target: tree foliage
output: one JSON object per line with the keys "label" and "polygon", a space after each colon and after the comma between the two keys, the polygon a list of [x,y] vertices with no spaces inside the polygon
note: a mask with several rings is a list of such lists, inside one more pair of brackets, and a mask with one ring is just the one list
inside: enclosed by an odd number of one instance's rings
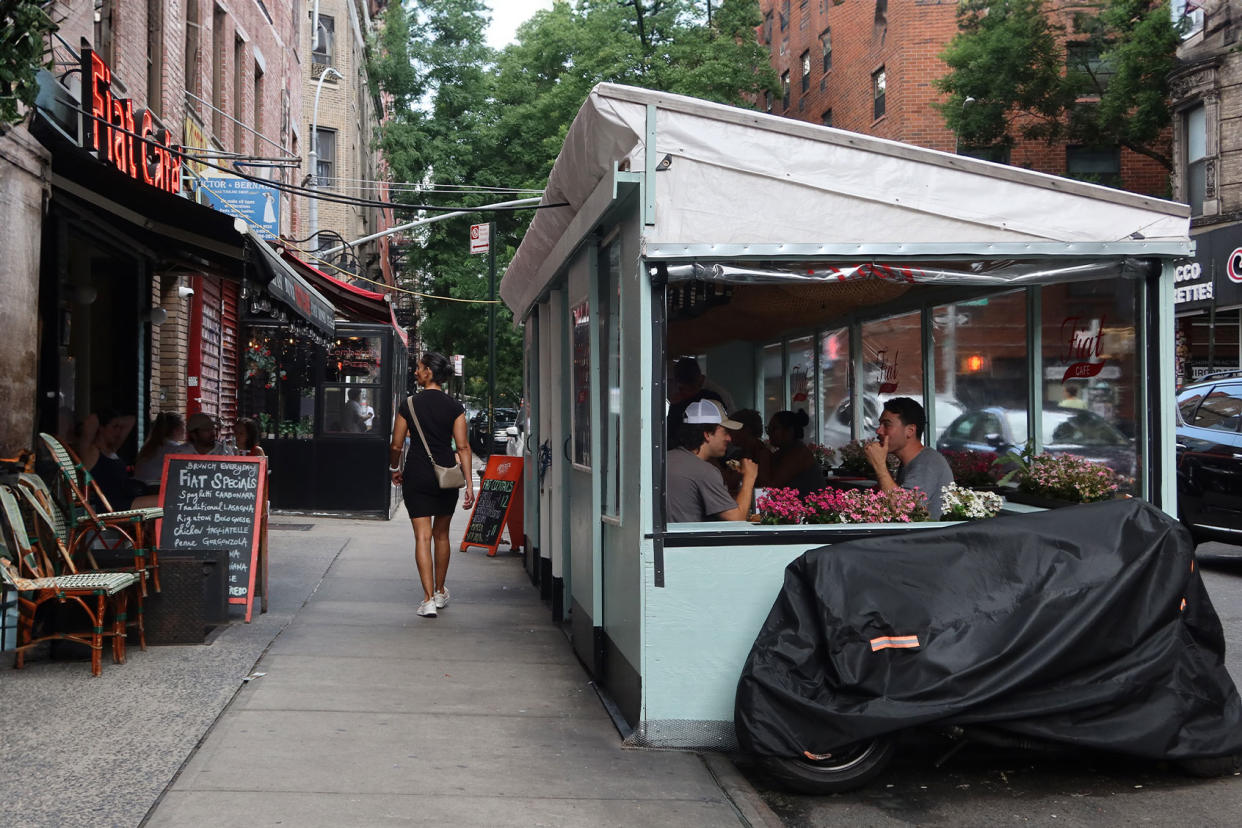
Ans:
{"label": "tree foliage", "polygon": [[1168,75],[1175,69],[1179,33],[1170,16],[1168,0],[1153,6],[1148,0],[1101,0],[1064,15],[1043,0],[967,0],[958,7],[959,31],[941,56],[951,71],[935,83],[949,98],[939,106],[946,123],[965,145],[1011,147],[1019,138],[1091,145],[1119,145],[1160,162],[1167,170],[1173,167],[1164,131],[1170,122]]}
{"label": "tree foliage", "polygon": [[57,28],[42,8],[39,0],[0,0],[0,135],[10,125],[20,122],[34,104],[37,94],[36,74],[40,67],[51,64],[45,57],[45,38]]}
{"label": "tree foliage", "polygon": [[[394,99],[394,117],[382,127],[380,144],[396,180],[423,184],[507,188],[543,188],[573,118],[592,88],[600,82],[615,82],[740,104],[764,89],[776,90],[776,79],[753,31],[761,20],[757,0],[713,0],[709,25],[706,3],[684,0],[559,0],[520,26],[515,43],[496,55],[483,44],[488,11],[482,0],[416,0],[390,4],[373,52],[372,71],[380,90]],[[517,248],[534,211],[491,212],[428,225],[407,252],[407,277],[417,291],[444,296],[479,299],[488,296],[486,257],[468,255],[468,224],[494,220],[498,279]],[[424,301],[420,337],[429,348],[466,355],[467,393],[480,394],[486,377],[487,305],[429,300]],[[497,313],[497,404],[520,393],[523,344],[504,305]],[[475,206],[509,199],[513,196],[461,195],[450,202]]]}

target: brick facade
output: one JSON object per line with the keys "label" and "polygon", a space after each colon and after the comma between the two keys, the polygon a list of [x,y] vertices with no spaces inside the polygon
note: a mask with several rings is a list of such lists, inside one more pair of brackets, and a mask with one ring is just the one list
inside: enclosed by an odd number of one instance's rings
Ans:
{"label": "brick facade", "polygon": [[[824,123],[825,113],[831,112],[831,126],[949,152],[956,151],[956,138],[933,105],[946,99],[932,84],[948,70],[939,56],[957,31],[955,0],[760,0],[761,13],[771,17],[770,61],[778,77],[788,72],[791,89],[787,108],[778,94],[769,111],[807,122]],[[1123,149],[1120,157],[1123,188],[1158,197],[1169,197],[1169,171],[1153,160]],[[1066,174],[1066,146],[1020,140],[1011,153],[1010,164],[1058,175]],[[874,118],[873,75],[883,68],[886,78],[885,113]],[[830,30],[832,67],[824,71],[822,37]],[[808,53],[810,66],[807,91],[802,91],[802,56]],[[765,42],[766,22],[757,30],[761,43]],[[781,17],[788,8],[788,18],[782,30]]]}

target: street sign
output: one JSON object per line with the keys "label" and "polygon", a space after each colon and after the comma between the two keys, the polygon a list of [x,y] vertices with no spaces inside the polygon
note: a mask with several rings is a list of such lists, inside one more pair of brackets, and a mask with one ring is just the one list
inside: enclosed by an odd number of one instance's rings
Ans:
{"label": "street sign", "polygon": [[488,253],[489,248],[489,225],[485,223],[471,225],[470,234],[470,254]]}
{"label": "street sign", "polygon": [[206,176],[199,179],[197,185],[202,197],[201,201],[214,209],[244,219],[258,236],[265,239],[276,239],[279,235],[280,194],[275,188],[244,178],[233,176]]}
{"label": "street sign", "polygon": [[458,354],[452,356],[452,361],[454,369],[454,376],[464,376],[464,355]]}

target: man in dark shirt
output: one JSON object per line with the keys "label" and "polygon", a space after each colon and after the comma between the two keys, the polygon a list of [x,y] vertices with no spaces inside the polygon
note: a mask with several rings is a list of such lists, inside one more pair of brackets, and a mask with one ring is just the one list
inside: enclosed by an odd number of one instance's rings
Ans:
{"label": "man in dark shirt", "polygon": [[[934,449],[923,445],[921,441],[925,424],[925,413],[921,404],[909,397],[896,397],[885,402],[876,432],[878,440],[867,444],[865,452],[883,491],[890,492],[898,488],[919,489],[927,496],[929,515],[932,520],[939,520],[942,514],[941,493],[942,487],[954,482],[952,471],[946,459]],[[889,454],[895,454],[902,463],[895,480],[888,471],[886,459]]]}

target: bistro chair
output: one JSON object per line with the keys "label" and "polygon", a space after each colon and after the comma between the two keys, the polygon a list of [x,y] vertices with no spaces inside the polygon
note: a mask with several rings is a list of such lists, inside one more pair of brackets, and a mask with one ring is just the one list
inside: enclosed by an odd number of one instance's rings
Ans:
{"label": "bistro chair", "polygon": [[[101,675],[104,636],[112,637],[114,662],[125,662],[125,629],[128,589],[139,582],[138,574],[131,572],[97,572],[56,576],[48,574],[46,555],[28,542],[28,533],[16,498],[9,487],[0,485],[0,548],[0,579],[18,594],[17,645],[15,655],[15,668],[23,669],[26,650],[46,640],[70,640],[86,645],[91,649],[91,671],[94,676]],[[75,632],[51,632],[35,635],[36,614],[41,606],[53,600],[78,605],[89,618],[90,630]],[[111,623],[107,633],[104,626],[111,609]],[[9,559],[10,553],[20,562],[20,568]]]}
{"label": "bistro chair", "polygon": [[[152,586],[156,592],[160,591],[155,522],[163,517],[162,507],[151,507],[114,511],[96,482],[74,453],[50,434],[40,433],[40,437],[48,449],[60,473],[60,487],[63,493],[62,503],[68,516],[69,534],[68,548],[72,554],[84,545],[85,553],[94,568],[98,569],[90,550],[90,542],[97,537],[108,547],[107,533],[110,529],[120,537],[108,548],[119,548],[127,542],[133,550],[136,570],[145,570],[148,559],[151,565]],[[96,511],[90,502],[89,495],[94,495],[103,507],[103,511]]]}
{"label": "bistro chair", "polygon": [[[18,486],[13,488],[29,534],[28,541],[49,567],[45,574],[80,574],[68,547],[68,530],[62,513],[41,478],[33,474],[22,474],[18,480]],[[135,612],[126,618],[126,626],[136,628],[141,649],[146,651],[144,612],[145,581],[148,569],[102,569],[95,567],[94,572],[133,572],[139,576],[135,591],[136,599]],[[51,553],[52,549],[58,553],[54,557]]]}

